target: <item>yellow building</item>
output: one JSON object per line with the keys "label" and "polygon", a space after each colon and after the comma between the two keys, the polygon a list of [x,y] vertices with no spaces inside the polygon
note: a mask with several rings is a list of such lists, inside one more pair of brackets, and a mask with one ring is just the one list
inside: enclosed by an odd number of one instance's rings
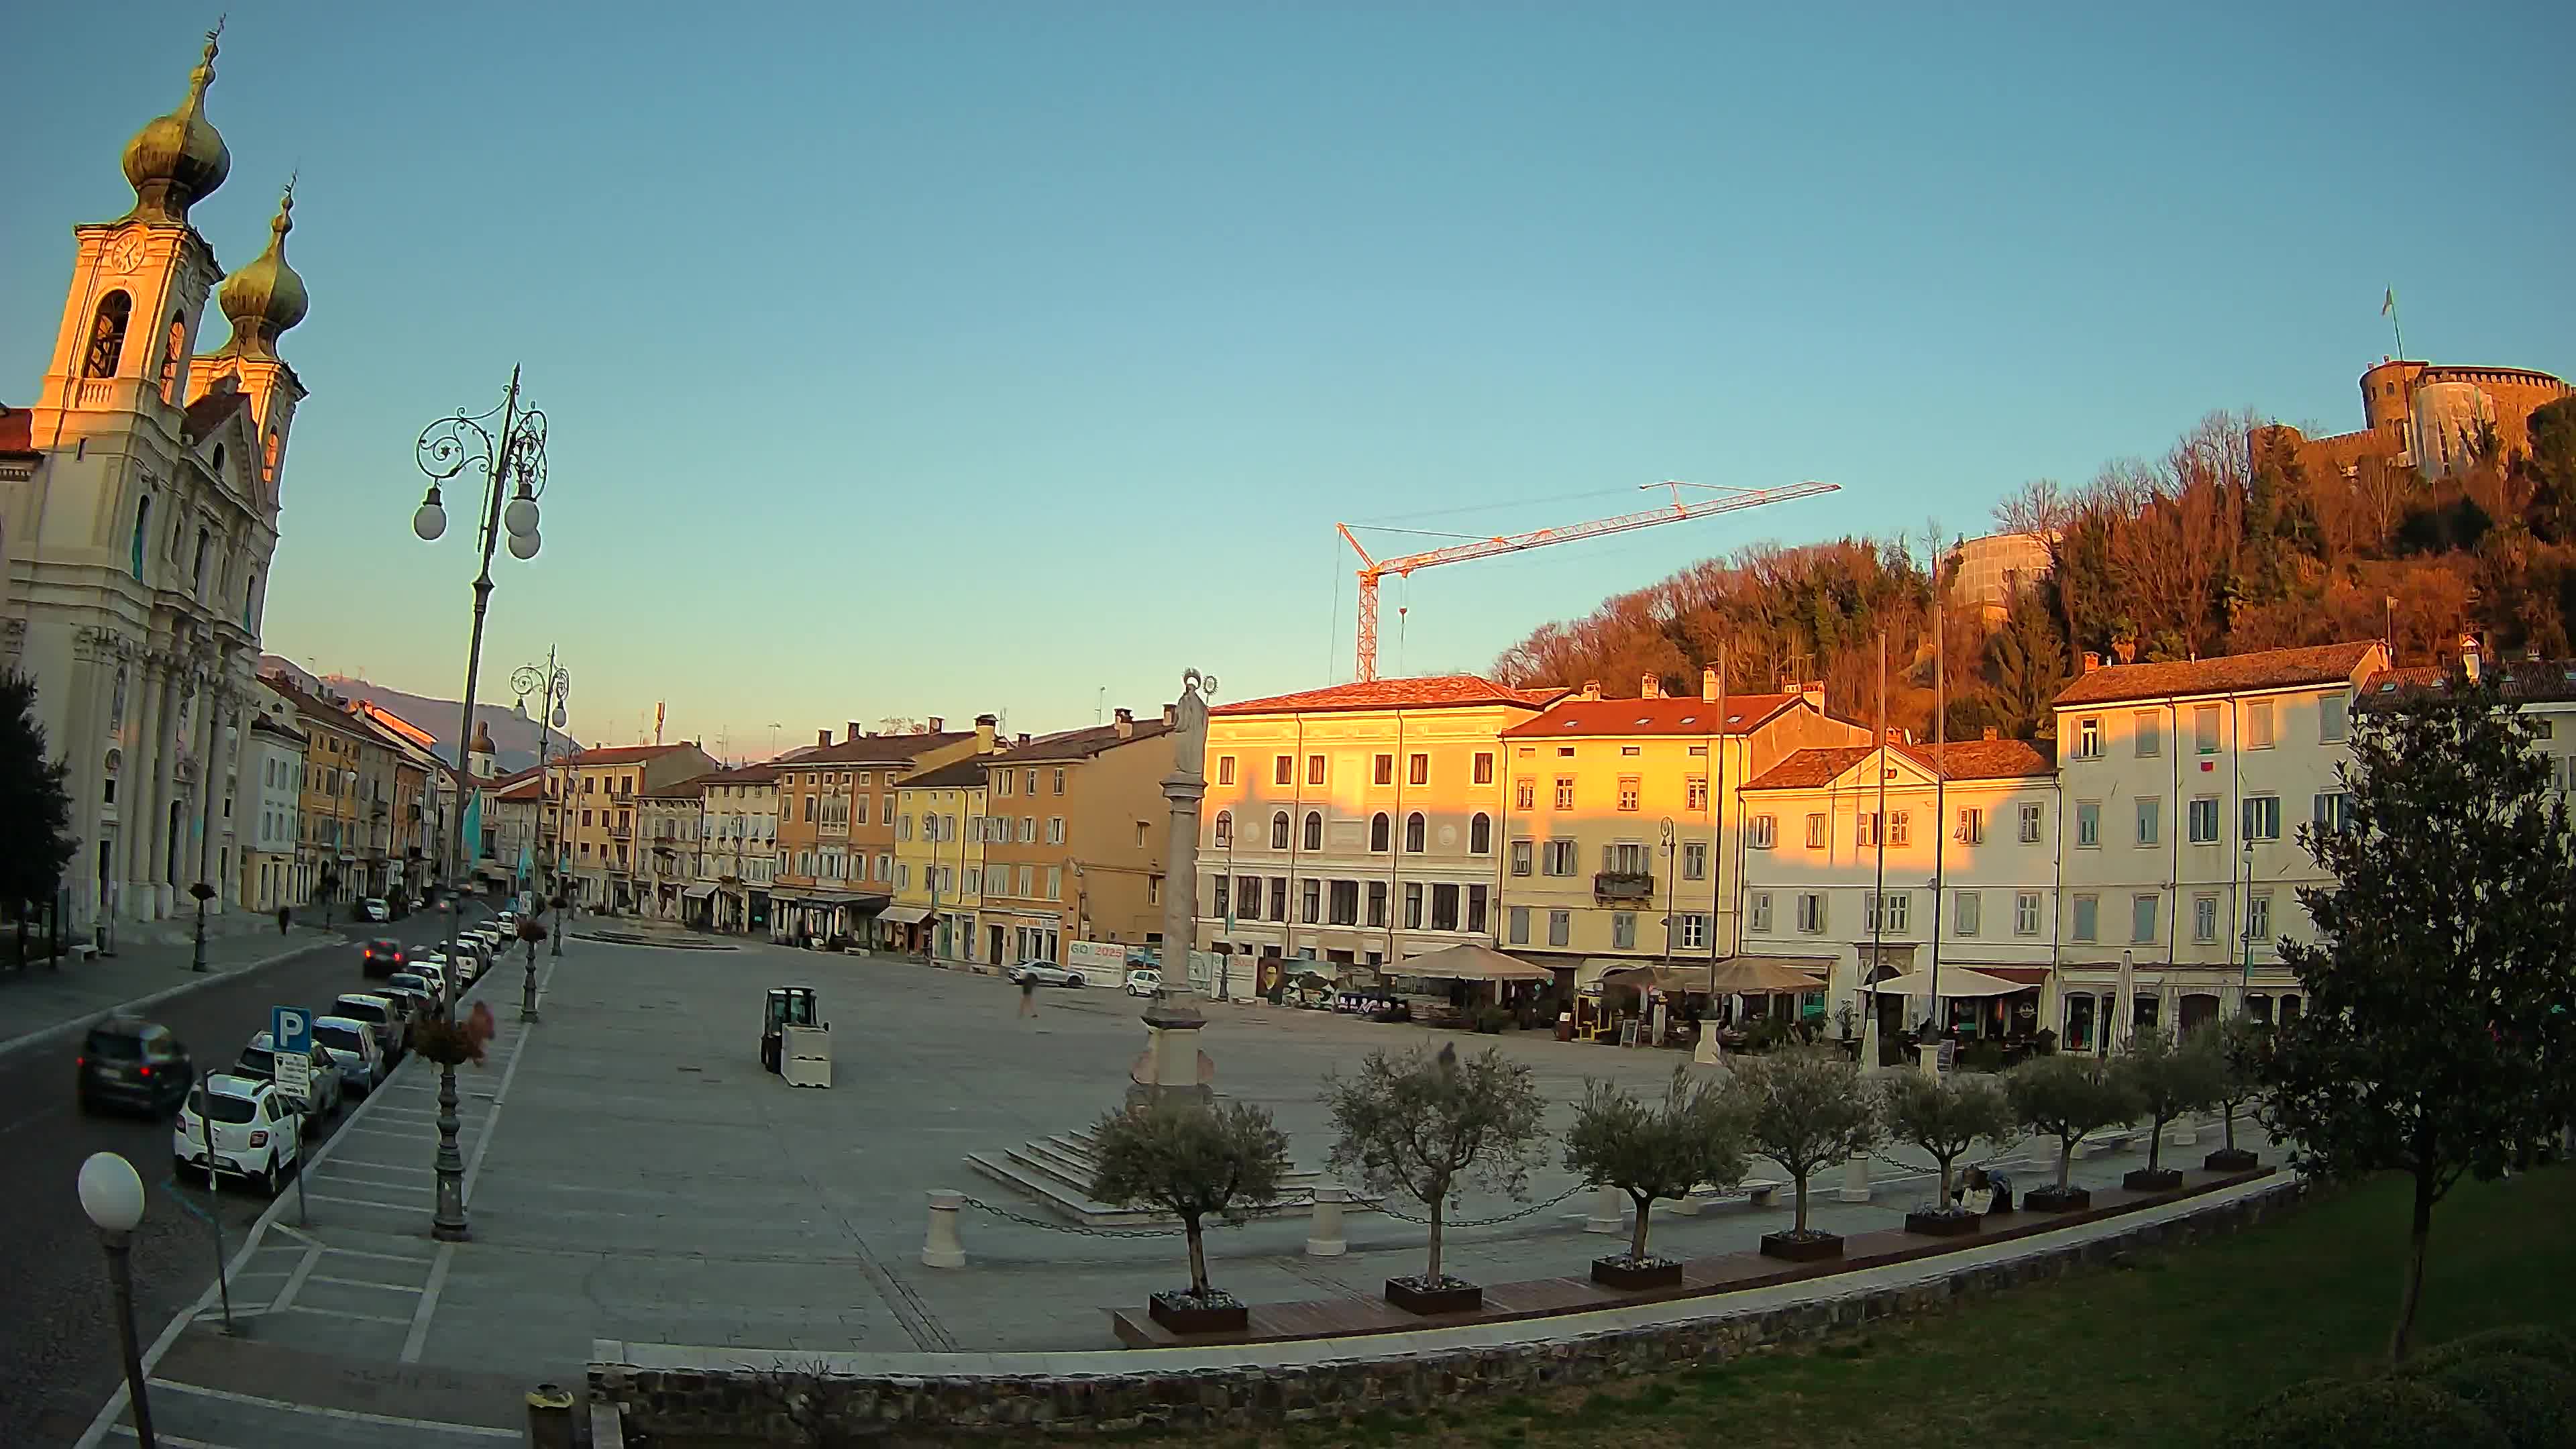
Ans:
{"label": "yellow building", "polygon": [[1639,698],[1602,699],[1597,682],[1500,733],[1508,768],[1501,824],[1506,849],[1500,946],[1507,952],[1574,972],[1579,985],[1617,964],[1707,962],[1736,953],[1744,839],[1736,790],[1799,748],[1868,743],[1869,731],[1825,716],[1820,688],[1806,693],[1725,694],[1711,669],[1696,696],[1666,696],[1650,675]]}
{"label": "yellow building", "polygon": [[563,839],[576,902],[586,909],[622,913],[637,909],[638,845],[635,828],[637,796],[714,770],[717,762],[692,743],[588,749],[553,767],[565,791]]}
{"label": "yellow building", "polygon": [[896,790],[893,903],[878,918],[891,929],[890,942],[899,950],[925,952],[941,959],[971,956],[976,942],[977,913],[982,903],[985,853],[987,770],[980,758],[952,762],[905,779]]}
{"label": "yellow building", "polygon": [[359,899],[367,890],[362,867],[363,825],[360,762],[365,751],[383,749],[369,729],[341,705],[300,688],[281,676],[266,676],[266,685],[294,708],[296,726],[306,737],[297,819],[295,896],[299,901],[323,903],[327,920],[337,914],[330,907]]}
{"label": "yellow building", "polygon": [[1157,945],[1162,939],[1164,856],[1169,847],[1168,805],[1159,783],[1173,769],[1172,724],[1168,717],[1138,722],[1127,708],[1117,710],[1112,722],[1022,741],[990,758],[990,809],[984,842],[982,936],[974,958],[993,967],[1030,959],[1067,962],[1066,944],[1083,940],[1116,946]]}

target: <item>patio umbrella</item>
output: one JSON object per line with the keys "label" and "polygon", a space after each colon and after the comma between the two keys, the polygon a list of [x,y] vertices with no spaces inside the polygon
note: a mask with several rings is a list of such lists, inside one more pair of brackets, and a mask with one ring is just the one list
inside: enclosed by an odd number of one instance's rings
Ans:
{"label": "patio umbrella", "polygon": [[2134,973],[2132,952],[2122,951],[2116,981],[2117,998],[2113,1022],[2108,1024],[2105,1039],[2125,1051],[2131,1043],[2134,1024]]}
{"label": "patio umbrella", "polygon": [[1605,984],[1628,987],[1643,991],[1650,988],[1659,988],[1671,997],[1706,990],[1706,973],[1693,969],[1650,964],[1616,966],[1603,972],[1598,979]]}
{"label": "patio umbrella", "polygon": [[1786,958],[1739,956],[1717,962],[1711,971],[1691,971],[1697,979],[1690,989],[1708,991],[1712,994],[1761,994],[1810,991],[1822,988],[1827,965],[1820,961],[1809,967]]}
{"label": "patio umbrella", "polygon": [[[1954,965],[1941,972],[1939,996],[1946,999],[2000,996],[2027,989],[2020,983]],[[1875,983],[1871,989],[1882,994],[1931,997],[1932,989],[1929,972],[1919,971]]]}
{"label": "patio umbrella", "polygon": [[1473,943],[1464,943],[1435,952],[1394,962],[1381,969],[1392,975],[1468,981],[1545,981],[1553,979],[1552,970]]}

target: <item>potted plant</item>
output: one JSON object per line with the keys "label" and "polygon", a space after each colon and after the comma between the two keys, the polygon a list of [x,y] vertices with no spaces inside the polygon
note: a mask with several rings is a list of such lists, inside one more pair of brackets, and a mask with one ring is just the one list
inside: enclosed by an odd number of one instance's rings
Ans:
{"label": "potted plant", "polygon": [[1248,1326],[1248,1310],[1238,1299],[1210,1285],[1203,1242],[1203,1222],[1211,1214],[1230,1224],[1242,1224],[1254,1210],[1273,1201],[1289,1168],[1285,1139],[1266,1108],[1236,1102],[1217,1107],[1174,1101],[1105,1114],[1093,1128],[1096,1165],[1088,1193],[1097,1201],[1120,1206],[1151,1204],[1180,1218],[1187,1243],[1191,1280],[1187,1290],[1154,1292],[1149,1299],[1149,1316],[1175,1333],[1241,1332]]}
{"label": "potted plant", "polygon": [[1590,1081],[1566,1138],[1564,1164],[1588,1186],[1613,1186],[1626,1192],[1635,1206],[1635,1221],[1627,1253],[1594,1258],[1591,1279],[1610,1288],[1637,1289],[1680,1285],[1683,1263],[1648,1255],[1649,1214],[1655,1200],[1684,1198],[1701,1183],[1731,1185],[1742,1178],[1746,1165],[1743,1130],[1718,1080],[1693,1081],[1685,1068],[1676,1066],[1661,1104],[1649,1105],[1624,1088],[1605,1082]]}
{"label": "potted plant", "polygon": [[1937,1196],[1931,1204],[1908,1212],[1906,1231],[1944,1237],[1975,1232],[1982,1215],[1953,1203],[1952,1188],[1956,1163],[1978,1141],[1999,1142],[2012,1134],[2015,1124],[2011,1105],[2002,1087],[1992,1077],[1962,1073],[1940,1078],[1917,1071],[1901,1073],[1886,1079],[1882,1088],[1882,1111],[1892,1139],[1922,1149],[1937,1165]]}
{"label": "potted plant", "polygon": [[2069,1212],[2089,1208],[2089,1192],[2070,1185],[2071,1162],[2076,1147],[2098,1130],[2132,1121],[2140,1111],[2127,1085],[2099,1058],[2083,1053],[2062,1053],[2030,1059],[2007,1075],[2006,1086],[2017,1124],[2038,1135],[2056,1139],[2059,1151],[2054,1185],[2023,1194],[2022,1205],[2035,1210]]}
{"label": "potted plant", "polygon": [[1387,1279],[1384,1289],[1386,1300],[1415,1313],[1463,1312],[1482,1306],[1481,1287],[1443,1273],[1444,1215],[1465,1181],[1519,1198],[1538,1156],[1544,1108],[1529,1067],[1512,1062],[1493,1046],[1462,1062],[1452,1045],[1443,1045],[1436,1057],[1420,1046],[1397,1057],[1373,1051],[1352,1078],[1326,1076],[1324,1100],[1339,1136],[1329,1161],[1347,1179],[1377,1193],[1401,1192],[1425,1204],[1430,1219],[1426,1267],[1420,1275]]}
{"label": "potted plant", "polygon": [[478,1001],[469,1015],[461,1019],[426,1013],[413,1019],[409,1028],[410,1048],[429,1061],[447,1068],[465,1064],[483,1065],[487,1047],[495,1032],[494,1019],[487,1004]]}
{"label": "potted plant", "polygon": [[2181,1171],[2161,1168],[2160,1155],[2166,1127],[2183,1115],[2212,1101],[2224,1066],[2211,1048],[2177,1041],[2170,1033],[2158,1031],[2139,1035],[2113,1062],[2113,1072],[2122,1079],[2149,1125],[2147,1165],[2124,1175],[2123,1187],[2132,1191],[2169,1191],[2181,1185]]}
{"label": "potted plant", "polygon": [[2204,1169],[2215,1172],[2245,1172],[2260,1165],[2255,1153],[2237,1147],[2234,1130],[2236,1112],[2259,1095],[2263,1062],[2273,1041],[2269,1027],[2241,1014],[2222,1022],[2214,1031],[2208,1044],[2220,1057],[2212,1105],[2220,1110],[2223,1146],[2204,1157]]}
{"label": "potted plant", "polygon": [[1842,1237],[1809,1227],[1809,1181],[1815,1172],[1876,1148],[1884,1138],[1877,1105],[1858,1066],[1835,1052],[1790,1047],[1768,1055],[1738,1059],[1728,1091],[1730,1106],[1744,1124],[1750,1153],[1778,1164],[1792,1179],[1796,1199],[1792,1229],[1762,1235],[1759,1250],[1766,1255],[1799,1262],[1841,1257]]}

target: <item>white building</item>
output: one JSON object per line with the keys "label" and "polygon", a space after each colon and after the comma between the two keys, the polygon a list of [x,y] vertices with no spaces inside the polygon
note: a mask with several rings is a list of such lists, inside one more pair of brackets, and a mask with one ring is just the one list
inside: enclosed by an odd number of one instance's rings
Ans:
{"label": "white building", "polygon": [[746,932],[765,927],[770,915],[770,891],[776,868],[778,813],[778,769],[772,763],[713,772],[699,778],[703,789],[695,881],[683,890],[682,920],[726,932]]}
{"label": "white building", "polygon": [[251,787],[236,797],[242,818],[235,821],[242,852],[242,877],[238,884],[238,900],[249,911],[264,913],[305,904],[295,867],[301,832],[301,803],[306,736],[296,725],[295,706],[262,685],[253,684],[253,707],[241,768]]}
{"label": "white building", "polygon": [[1739,798],[1744,841],[1743,953],[1822,973],[1828,1017],[1839,1023],[1848,1007],[1857,1035],[1865,985],[1885,980],[1922,986],[1919,992],[1875,996],[1883,1035],[1909,1029],[1931,1013],[1934,988],[1947,998],[1965,981],[1984,994],[1948,999],[1944,1025],[1960,1021],[1979,1034],[2026,1034],[2053,1023],[2049,985],[2056,957],[2059,790],[2047,748],[2018,741],[1981,740],[1928,745],[1902,743],[1799,750],[1743,787]]}
{"label": "white building", "polygon": [[[216,50],[210,41],[181,106],[135,133],[122,154],[135,205],[114,221],[79,226],[59,332],[33,408],[0,411],[0,660],[33,676],[46,737],[67,760],[79,855],[64,881],[72,925],[85,928],[106,914],[144,922],[176,914],[194,882],[236,879],[224,833],[231,822],[260,643],[261,605],[274,547],[287,434],[304,390],[274,344],[306,314],[305,287],[282,255],[292,196],[278,209],[267,251],[226,278],[188,210],[225,181],[231,158],[203,110]],[[196,352],[205,306],[219,279],[232,337],[216,351]]]}
{"label": "white building", "polygon": [[2097,1045],[2114,1015],[2121,958],[2133,964],[2131,1019],[2141,1027],[2191,1027],[2243,1009],[2260,1018],[2297,1012],[2302,993],[2278,956],[2277,941],[2305,935],[2308,923],[2295,892],[2326,881],[2296,837],[2299,825],[2339,818],[2343,798],[2335,768],[2349,758],[2348,727],[2355,696],[2389,664],[2382,644],[2365,642],[2271,651],[2188,662],[2087,667],[2054,704],[2064,803],[2061,1039],[2069,1046]]}

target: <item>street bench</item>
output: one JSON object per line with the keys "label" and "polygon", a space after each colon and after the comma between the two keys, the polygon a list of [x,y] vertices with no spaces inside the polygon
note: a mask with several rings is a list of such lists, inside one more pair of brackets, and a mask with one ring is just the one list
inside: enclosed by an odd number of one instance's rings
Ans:
{"label": "street bench", "polygon": [[1744,1180],[1730,1186],[1703,1184],[1693,1190],[1691,1194],[1674,1201],[1669,1211],[1685,1216],[1696,1215],[1703,1205],[1742,1198],[1755,1208],[1768,1208],[1774,1204],[1778,1192],[1789,1184],[1780,1180],[1756,1178]]}

